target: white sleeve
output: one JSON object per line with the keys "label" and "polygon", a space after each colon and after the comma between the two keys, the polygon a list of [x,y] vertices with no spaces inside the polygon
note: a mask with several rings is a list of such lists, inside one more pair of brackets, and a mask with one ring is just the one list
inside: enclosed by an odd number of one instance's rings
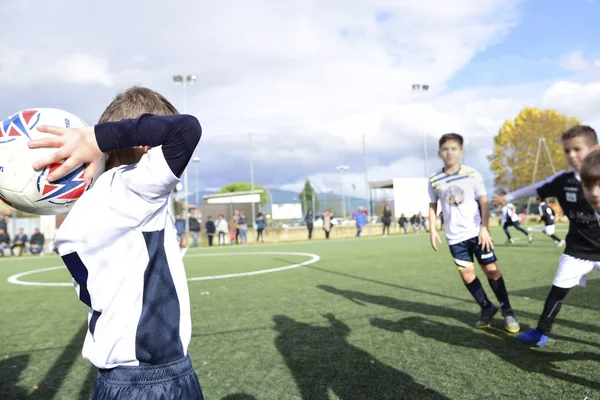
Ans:
{"label": "white sleeve", "polygon": [[529,197],[537,195],[537,189],[544,184],[544,181],[532,185],[516,190],[505,195],[505,201],[509,202],[517,199],[525,197]]}
{"label": "white sleeve", "polygon": [[437,204],[438,200],[438,196],[434,189],[432,184],[430,182],[428,185],[428,189],[430,201],[430,204],[435,203]]}
{"label": "white sleeve", "polygon": [[120,168],[116,172],[126,188],[141,198],[150,202],[159,201],[163,201],[165,197],[169,195],[180,181],[172,172],[164,157],[162,146],[158,146],[149,150],[141,159],[138,163]]}
{"label": "white sleeve", "polygon": [[475,188],[474,186],[475,197],[478,198],[483,196],[487,196],[487,191],[484,183],[483,178],[477,171],[474,175],[474,177],[475,183],[474,181]]}

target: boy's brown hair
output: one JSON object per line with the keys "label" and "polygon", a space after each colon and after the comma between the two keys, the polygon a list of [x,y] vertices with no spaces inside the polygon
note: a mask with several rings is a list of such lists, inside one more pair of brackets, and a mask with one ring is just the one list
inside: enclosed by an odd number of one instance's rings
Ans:
{"label": "boy's brown hair", "polygon": [[587,187],[591,187],[597,184],[600,184],[600,149],[595,149],[588,154],[585,158],[582,163],[580,172],[581,178],[583,185]]}
{"label": "boy's brown hair", "polygon": [[[180,113],[177,110],[165,97],[150,89],[138,86],[134,86],[119,94],[115,98],[102,114],[98,123],[114,122],[126,119],[132,119],[140,117],[142,114],[167,115],[175,115]],[[107,170],[115,166],[131,164],[135,163],[139,161],[139,150],[133,148],[119,150],[109,153],[107,160]]]}
{"label": "boy's brown hair", "polygon": [[442,135],[440,139],[439,140],[439,148],[441,148],[443,144],[449,141],[456,141],[460,146],[462,149],[464,141],[463,138],[460,134],[454,133],[448,133],[443,135]]}
{"label": "boy's brown hair", "polygon": [[585,125],[576,125],[566,131],[562,135],[561,140],[564,141],[578,137],[584,138],[589,146],[591,147],[598,144],[598,138],[596,133],[594,129],[589,126]]}

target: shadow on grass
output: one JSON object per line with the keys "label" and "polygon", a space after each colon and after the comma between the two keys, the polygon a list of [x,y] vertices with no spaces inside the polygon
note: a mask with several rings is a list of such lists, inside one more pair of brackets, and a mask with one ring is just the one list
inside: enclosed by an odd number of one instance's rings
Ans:
{"label": "shadow on grass", "polygon": [[22,372],[26,369],[30,358],[28,354],[24,354],[0,360],[0,399],[13,399],[15,400],[26,399],[27,395],[27,390],[18,386],[18,382],[20,381]]}
{"label": "shadow on grass", "polygon": [[590,380],[562,372],[552,363],[561,361],[584,360],[600,361],[600,355],[588,352],[576,352],[571,354],[556,352],[536,351],[515,342],[514,338],[498,333],[492,333],[494,336],[480,334],[472,329],[448,325],[421,317],[413,316],[396,321],[374,318],[369,321],[373,326],[389,331],[401,333],[407,331],[411,331],[422,337],[434,340],[451,345],[489,351],[504,361],[524,371],[539,373],[549,377],[588,387],[600,391],[600,382]]}
{"label": "shadow on grass", "polygon": [[[452,308],[432,305],[424,303],[398,299],[387,296],[373,295],[356,291],[338,289],[327,285],[319,285],[316,287],[332,294],[341,296],[359,305],[363,305],[366,303],[374,304],[408,312],[442,317],[451,318],[470,326],[474,324],[478,316],[477,314],[470,312]],[[598,343],[552,333],[552,338],[595,347],[600,347]],[[573,327],[590,332],[597,332],[599,327],[597,327],[570,321],[560,320],[563,325]],[[518,316],[526,315],[530,317],[534,316],[536,321],[538,317],[531,313],[519,312]],[[530,328],[525,324],[521,323],[521,329],[524,330]],[[495,321],[500,322],[500,320]]]}
{"label": "shadow on grass", "polygon": [[354,346],[346,341],[351,329],[332,314],[326,314],[328,326],[319,326],[298,322],[287,316],[279,315],[272,317],[275,324],[274,328],[279,334],[275,340],[275,344],[295,380],[303,400],[330,400],[330,392],[335,394],[340,400],[378,399],[382,400],[419,399],[446,399],[448,398],[415,382],[412,377],[379,361],[368,353]]}
{"label": "shadow on grass", "polygon": [[[573,306],[593,310],[600,310],[600,304],[595,301],[590,301],[590,299],[595,299],[600,298],[600,279],[587,280],[587,285],[585,288],[581,287],[576,287],[571,290],[564,301],[564,306]],[[516,296],[528,297],[537,300],[544,302],[551,288],[551,282],[548,285],[513,291],[511,291],[511,295]]]}
{"label": "shadow on grass", "polygon": [[240,394],[232,394],[222,398],[221,400],[258,400],[254,396],[242,393],[238,393]]}
{"label": "shadow on grass", "polygon": [[85,321],[54,363],[49,369],[42,381],[38,385],[39,389],[32,393],[29,398],[33,400],[44,399],[53,399],[59,390],[70,371],[77,358],[81,355],[81,349],[89,325]]}
{"label": "shadow on grass", "polygon": [[[313,269],[328,273],[347,277],[362,281],[369,282],[390,287],[396,288],[410,292],[426,294],[436,297],[443,298],[460,302],[473,303],[472,297],[467,299],[410,287],[390,283],[330,270],[319,267],[308,266],[304,268]],[[600,326],[558,318],[554,321],[556,325],[563,325],[571,328],[593,333],[600,334]],[[376,296],[368,295],[359,292],[343,291],[343,290],[333,294],[338,294],[348,298],[351,302],[355,298],[359,300],[362,295],[372,299]],[[521,310],[516,310],[518,317],[525,317],[533,320],[537,323],[540,314],[537,314]],[[404,301],[393,298],[384,296],[377,296],[382,298],[373,304],[379,304],[387,306],[387,303],[391,302]],[[509,289],[509,295],[513,296],[517,293],[522,293],[521,296],[527,296],[529,289],[514,292]],[[551,282],[546,288],[547,291],[541,300],[543,303],[551,287]],[[565,301],[566,306],[570,304],[571,292]],[[421,307],[433,307],[427,304],[410,302],[421,305]],[[538,289],[541,294],[543,286],[539,289],[533,288],[533,293]],[[540,304],[540,313],[542,310],[543,304]],[[358,297],[353,295],[352,293],[357,293]],[[580,288],[573,292],[578,293]],[[325,286],[317,286],[323,289]],[[572,340],[575,342],[581,342],[577,340]],[[366,302],[373,302],[367,299]],[[557,337],[553,332],[553,337]],[[343,295],[347,292],[348,296]],[[570,339],[561,336],[561,338]],[[599,344],[593,344],[595,347]],[[473,316],[470,318],[477,318]]]}

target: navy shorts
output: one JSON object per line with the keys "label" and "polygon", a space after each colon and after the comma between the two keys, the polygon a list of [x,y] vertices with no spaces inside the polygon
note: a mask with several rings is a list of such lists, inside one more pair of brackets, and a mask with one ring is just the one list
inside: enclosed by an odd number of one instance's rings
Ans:
{"label": "navy shorts", "polygon": [[488,265],[498,261],[493,250],[484,251],[478,243],[478,238],[475,237],[459,243],[451,245],[449,247],[455,263],[460,268],[473,267],[474,257],[475,257],[480,265]]}
{"label": "navy shorts", "polygon": [[186,357],[170,363],[158,365],[129,367],[130,366],[121,366],[111,369],[100,369],[97,375],[92,396],[93,400],[123,399],[132,400],[156,400],[160,399],[187,400],[203,400],[203,394],[196,374],[192,366],[190,358]]}

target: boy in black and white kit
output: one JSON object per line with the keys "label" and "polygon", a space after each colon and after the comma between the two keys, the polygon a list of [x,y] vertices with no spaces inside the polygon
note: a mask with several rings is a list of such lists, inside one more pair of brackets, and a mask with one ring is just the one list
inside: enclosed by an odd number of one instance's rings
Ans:
{"label": "boy in black and white kit", "polygon": [[81,163],[88,163],[84,179],[88,183],[105,156],[107,170],[100,175],[94,186],[77,201],[58,231],[55,240],[60,254],[72,276],[79,299],[89,307],[89,326],[81,354],[99,369],[93,392],[93,399],[170,399],[201,400],[203,396],[198,379],[187,351],[191,336],[191,315],[187,280],[173,221],[169,213],[169,196],[179,181],[201,137],[201,128],[197,118],[181,114],[163,97],[150,89],[136,87],[118,95],[105,111],[95,127],[72,129],[39,126],[38,130],[56,135],[29,142],[30,148],[49,147],[59,148],[54,154],[34,164],[34,170],[64,159],[62,166],[48,176],[49,182],[59,178]]}
{"label": "boy in black and white kit", "polygon": [[541,198],[556,197],[565,214],[570,221],[565,250],[559,261],[559,266],[536,328],[520,334],[516,337],[527,345],[545,346],[555,320],[570,289],[578,285],[585,287],[588,273],[595,269],[600,271],[600,229],[594,210],[586,200],[581,180],[580,171],[583,160],[598,143],[598,139],[595,131],[591,127],[578,125],[564,132],[562,136],[562,141],[565,157],[571,169],[562,171],[543,181],[505,195],[496,195],[492,201],[503,204],[518,198],[536,195]]}
{"label": "boy in black and white kit", "polygon": [[557,247],[561,247],[565,245],[565,241],[561,239],[555,235],[555,214],[552,208],[548,206],[546,202],[538,196],[537,198],[538,206],[538,210],[540,217],[540,222],[544,222],[543,232],[549,237],[554,240],[554,242]]}

